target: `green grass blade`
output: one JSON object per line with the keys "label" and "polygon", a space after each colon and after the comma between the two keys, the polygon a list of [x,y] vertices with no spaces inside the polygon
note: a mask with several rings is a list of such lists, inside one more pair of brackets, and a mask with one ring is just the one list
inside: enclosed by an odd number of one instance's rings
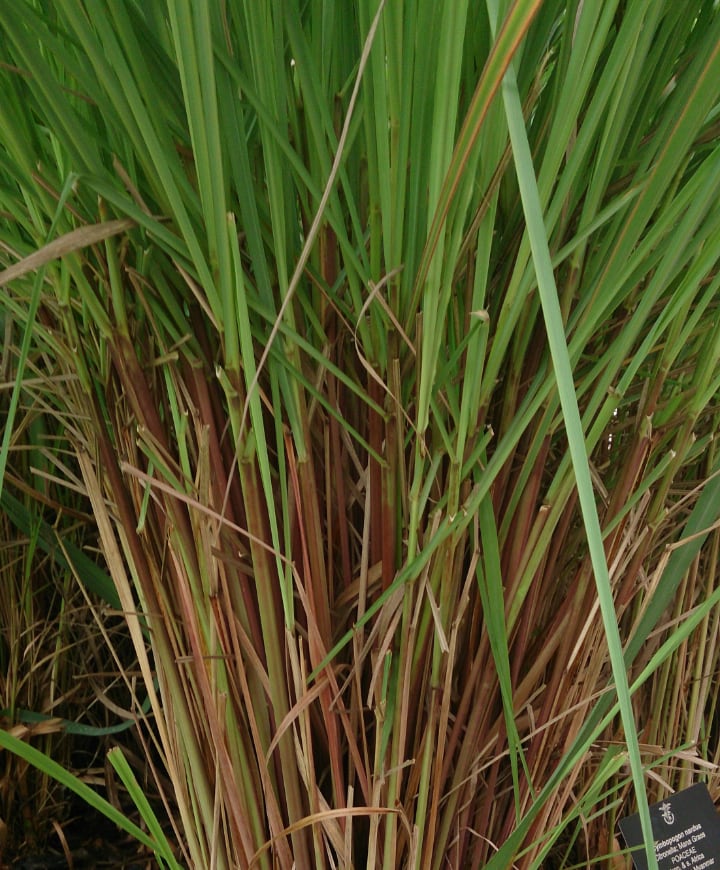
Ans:
{"label": "green grass blade", "polygon": [[142,819],[146,825],[155,844],[154,851],[159,860],[164,861],[171,870],[181,870],[181,866],[176,860],[169,843],[159,822],[125,757],[120,747],[115,747],[108,752],[108,758],[138,809]]}
{"label": "green grass blade", "polygon": [[[503,94],[518,178],[548,338],[587,537],[612,667],[615,687],[618,696],[640,815],[649,869],[657,870],[657,859],[651,846],[653,838],[645,786],[643,769],[616,614],[586,450],[585,440],[575,391],[572,366],[568,349],[537,184],[512,62],[503,80]],[[491,20],[497,22],[498,8],[496,0],[488,0]]]}

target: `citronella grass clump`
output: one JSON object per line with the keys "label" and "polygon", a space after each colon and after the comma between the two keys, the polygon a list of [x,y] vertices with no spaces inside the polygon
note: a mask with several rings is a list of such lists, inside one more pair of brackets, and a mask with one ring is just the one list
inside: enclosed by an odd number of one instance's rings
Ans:
{"label": "citronella grass clump", "polygon": [[[132,640],[150,711],[138,719],[183,863],[193,867],[564,867],[620,861],[614,822],[638,805],[648,831],[647,802],[701,776],[715,784],[713,639],[716,625],[717,341],[720,19],[715,3],[380,3],[194,4],[21,4],[0,17],[5,48],[0,113],[3,317],[24,335],[12,396],[22,388],[29,348],[69,382],[61,392],[82,491]],[[15,461],[7,434],[1,461]],[[7,433],[18,418],[10,401]]]}

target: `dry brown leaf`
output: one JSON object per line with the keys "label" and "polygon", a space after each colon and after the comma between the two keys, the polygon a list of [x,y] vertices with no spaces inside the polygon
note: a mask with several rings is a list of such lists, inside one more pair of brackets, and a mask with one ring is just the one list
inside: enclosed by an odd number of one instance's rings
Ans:
{"label": "dry brown leaf", "polygon": [[0,287],[4,286],[14,279],[21,277],[40,268],[50,262],[71,253],[96,244],[121,233],[135,226],[135,221],[127,218],[107,221],[96,224],[84,226],[69,232],[50,242],[0,273]]}

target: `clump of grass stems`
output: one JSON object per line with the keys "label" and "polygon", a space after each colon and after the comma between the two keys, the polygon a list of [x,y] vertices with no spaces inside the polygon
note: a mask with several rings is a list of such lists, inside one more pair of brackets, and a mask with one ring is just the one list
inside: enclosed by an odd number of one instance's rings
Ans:
{"label": "clump of grass stems", "polygon": [[[0,16],[5,51],[0,112],[3,326],[20,334],[16,396],[30,348],[61,389],[53,401],[69,420],[79,478],[140,666],[152,714],[140,724],[184,863],[194,867],[529,867],[614,865],[616,818],[653,799],[702,776],[715,786],[717,498],[718,333],[720,17],[714,3],[378,3],[236,4],[27,2]],[[14,462],[7,433],[1,462]],[[11,401],[6,433],[17,424]]]}

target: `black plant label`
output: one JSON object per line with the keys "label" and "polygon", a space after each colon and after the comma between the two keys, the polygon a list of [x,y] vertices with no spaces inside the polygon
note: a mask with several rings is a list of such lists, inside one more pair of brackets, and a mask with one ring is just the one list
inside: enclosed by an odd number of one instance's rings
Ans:
{"label": "black plant label", "polygon": [[[665,800],[650,806],[650,810],[655,852],[659,870],[720,870],[720,819],[705,784],[696,784],[669,797]],[[626,845],[633,850],[631,854],[636,870],[647,870],[648,865],[644,849],[639,815],[635,814],[620,821],[619,826]]]}

